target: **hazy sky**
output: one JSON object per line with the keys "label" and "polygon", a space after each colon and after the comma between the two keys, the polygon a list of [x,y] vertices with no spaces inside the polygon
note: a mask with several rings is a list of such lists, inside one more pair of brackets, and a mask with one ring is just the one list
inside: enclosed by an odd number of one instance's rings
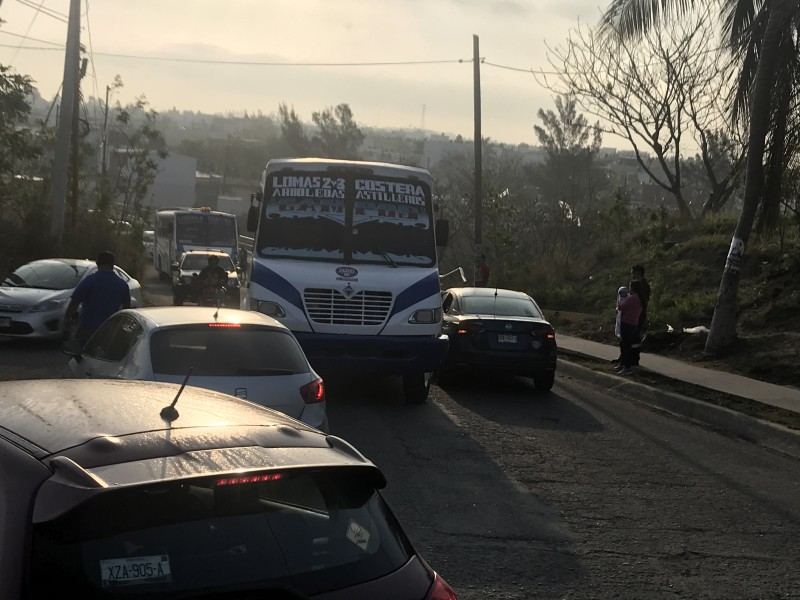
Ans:
{"label": "hazy sky", "polygon": [[[418,127],[473,138],[473,69],[471,60],[474,34],[479,37],[481,65],[482,135],[504,143],[537,143],[533,130],[538,108],[553,109],[552,94],[541,87],[527,69],[548,69],[545,47],[563,43],[570,28],[596,22],[607,1],[603,0],[82,0],[82,42],[91,61],[82,84],[83,95],[104,97],[106,87],[118,73],[126,84],[111,100],[124,103],[144,94],[155,110],[178,109],[213,113],[257,111],[273,115],[282,101],[295,108],[301,119],[310,123],[312,111],[348,102],[359,125],[383,127]],[[50,99],[57,90],[63,77],[64,57],[69,0],[1,0],[0,18],[7,22],[0,27],[0,62],[32,77],[43,96]],[[341,63],[412,63],[400,65],[371,65],[345,66]],[[297,63],[315,63],[319,66],[301,66]]]}

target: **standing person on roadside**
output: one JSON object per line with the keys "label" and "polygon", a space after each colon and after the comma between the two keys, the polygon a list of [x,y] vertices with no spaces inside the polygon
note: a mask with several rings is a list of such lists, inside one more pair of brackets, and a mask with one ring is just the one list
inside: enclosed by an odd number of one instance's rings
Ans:
{"label": "standing person on roadside", "polygon": [[476,287],[487,287],[490,273],[490,268],[487,262],[485,254],[481,254],[481,262],[479,266],[480,272],[480,282],[476,282]]}
{"label": "standing person on roadside", "polygon": [[638,326],[638,338],[633,347],[634,353],[634,358],[633,365],[638,367],[640,358],[641,345],[647,330],[647,309],[651,293],[650,285],[645,276],[645,268],[640,264],[636,264],[631,269],[631,279],[640,282],[640,288],[639,297],[641,302],[642,308]]}
{"label": "standing person on roadside", "polygon": [[123,308],[130,308],[130,291],[127,283],[120,278],[113,269],[114,265],[114,255],[108,251],[99,252],[96,260],[97,271],[84,278],[74,290],[66,311],[66,318],[72,321],[78,314],[78,307],[81,306],[78,328],[75,334],[75,338],[85,342],[100,325],[114,313]]}
{"label": "standing person on roadside", "polygon": [[639,337],[639,322],[642,311],[642,306],[640,294],[642,288],[640,280],[631,280],[629,287],[629,293],[627,297],[620,299],[618,306],[620,313],[620,342],[621,358],[620,365],[614,369],[619,375],[627,375],[632,373],[632,368],[638,359],[638,353],[634,348],[634,344],[638,343]]}

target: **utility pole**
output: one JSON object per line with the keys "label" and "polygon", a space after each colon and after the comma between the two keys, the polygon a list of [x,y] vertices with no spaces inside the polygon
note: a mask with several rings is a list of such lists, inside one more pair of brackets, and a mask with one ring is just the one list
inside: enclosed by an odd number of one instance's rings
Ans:
{"label": "utility pole", "polygon": [[473,283],[481,281],[480,266],[482,239],[482,216],[481,212],[482,204],[482,165],[481,120],[480,68],[479,41],[478,35],[473,35],[473,63],[474,85],[474,188],[473,192],[475,220],[475,253],[473,267]]}
{"label": "utility pole", "polygon": [[72,122],[71,143],[71,164],[70,168],[71,182],[71,189],[69,197],[69,223],[70,229],[74,230],[77,220],[79,201],[79,172],[80,162],[79,158],[80,140],[79,126],[80,124],[80,101],[81,97],[80,88],[80,82],[85,74],[88,60],[83,57],[80,69],[78,82],[75,88]]}
{"label": "utility pole", "polygon": [[68,30],[66,46],[59,126],[57,132],[52,173],[51,194],[51,234],[60,249],[63,234],[71,137],[73,112],[75,99],[75,94],[79,76],[80,24],[80,0],[70,0],[70,6]]}

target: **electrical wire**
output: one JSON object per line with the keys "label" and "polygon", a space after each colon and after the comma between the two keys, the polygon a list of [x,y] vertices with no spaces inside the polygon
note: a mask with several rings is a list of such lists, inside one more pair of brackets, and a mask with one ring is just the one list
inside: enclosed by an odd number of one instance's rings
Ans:
{"label": "electrical wire", "polygon": [[27,39],[29,33],[37,18],[41,11],[42,6],[45,0],[41,0],[41,1],[28,26],[22,39],[16,49],[10,61],[10,64],[13,64],[15,60],[20,49]]}
{"label": "electrical wire", "polygon": [[[88,39],[89,59],[91,66],[93,78],[93,84],[94,96],[99,102],[99,89],[98,78],[94,58],[89,12],[89,0],[85,0],[85,8],[86,6],[85,14],[87,34]],[[93,106],[94,117],[97,121],[97,102],[95,102]]]}
{"label": "electrical wire", "polygon": [[37,6],[31,0],[17,0],[17,2],[23,5],[36,10],[37,14],[40,13],[68,24],[69,17],[65,14],[42,6],[44,4],[44,0]]}

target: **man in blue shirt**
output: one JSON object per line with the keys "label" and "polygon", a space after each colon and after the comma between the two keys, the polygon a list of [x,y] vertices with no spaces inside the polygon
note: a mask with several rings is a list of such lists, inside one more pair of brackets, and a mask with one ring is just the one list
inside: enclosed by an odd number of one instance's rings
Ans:
{"label": "man in blue shirt", "polygon": [[117,275],[113,269],[114,265],[114,255],[110,252],[104,251],[99,253],[96,260],[97,271],[83,279],[74,290],[66,312],[66,319],[74,319],[77,313],[78,307],[82,305],[79,317],[79,323],[75,338],[85,342],[91,335],[106,319],[119,310],[125,308],[130,308],[130,291],[127,283]]}

